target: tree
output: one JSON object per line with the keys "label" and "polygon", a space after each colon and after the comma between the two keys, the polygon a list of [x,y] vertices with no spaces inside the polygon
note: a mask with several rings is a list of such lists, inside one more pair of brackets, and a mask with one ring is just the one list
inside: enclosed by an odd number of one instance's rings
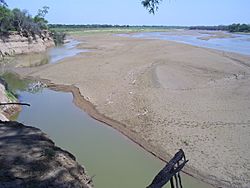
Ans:
{"label": "tree", "polygon": [[6,5],[6,3],[4,0],[0,0],[0,34],[4,34],[6,35],[10,33],[12,31],[18,31],[21,36],[25,36],[27,37],[32,36],[35,38],[36,35],[42,35],[42,30],[47,29],[49,29],[47,25],[48,21],[44,18],[45,16],[48,12],[49,7],[45,6],[41,9],[38,10],[38,14],[33,18],[26,10],[21,10],[17,8],[13,9],[14,10],[9,9]]}
{"label": "tree", "polygon": [[43,6],[42,9],[39,9],[38,12],[37,16],[43,18],[45,17],[48,12],[49,8],[48,6]]}
{"label": "tree", "polygon": [[41,33],[41,29],[38,24],[34,22],[32,17],[28,13],[26,10],[21,11],[21,10],[16,8],[12,10],[13,14],[13,25],[16,31],[17,31],[21,34],[20,35],[28,36],[30,35],[35,36],[35,34],[39,34]]}
{"label": "tree", "polygon": [[6,2],[4,1],[6,0],[0,0],[0,6],[8,6]]}
{"label": "tree", "polygon": [[39,9],[37,14],[34,18],[34,22],[38,24],[39,25],[41,29],[48,29],[48,22],[45,18],[45,17],[48,12],[49,8],[48,6],[45,6],[41,9]]}
{"label": "tree", "polygon": [[3,6],[0,6],[0,34],[6,34],[11,30],[13,30],[12,22],[13,18],[13,13],[12,15],[11,9],[10,11],[7,7]]}
{"label": "tree", "polygon": [[160,7],[158,7],[160,3],[162,0],[145,0],[141,1],[142,5],[147,9],[148,9],[149,13],[154,14],[155,14],[155,13],[158,9]]}

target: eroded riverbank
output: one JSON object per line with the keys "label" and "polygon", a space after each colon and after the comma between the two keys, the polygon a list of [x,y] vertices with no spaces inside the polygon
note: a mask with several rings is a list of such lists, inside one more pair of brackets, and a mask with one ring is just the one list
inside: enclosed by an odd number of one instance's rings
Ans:
{"label": "eroded riverbank", "polygon": [[37,128],[29,127],[17,122],[5,121],[7,122],[0,121],[0,149],[1,153],[0,158],[1,167],[0,180],[0,187],[8,188],[15,187],[35,187],[39,188],[44,187],[73,187],[92,188],[92,182],[90,178],[86,173],[86,171],[83,166],[79,165],[72,154],[56,146],[52,140],[47,135]]}

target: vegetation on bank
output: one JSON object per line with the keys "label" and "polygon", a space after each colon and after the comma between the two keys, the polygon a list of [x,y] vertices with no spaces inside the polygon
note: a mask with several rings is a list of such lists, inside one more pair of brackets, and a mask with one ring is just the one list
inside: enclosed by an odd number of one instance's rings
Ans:
{"label": "vegetation on bank", "polygon": [[240,32],[249,33],[250,31],[250,24],[239,24],[241,23],[235,24],[236,23],[229,25],[210,26],[193,26],[189,27],[189,29],[194,30],[220,30],[232,32]]}
{"label": "vegetation on bank", "polygon": [[123,25],[119,25],[99,24],[92,24],[80,25],[76,25],[70,24],[72,25],[60,24],[49,24],[49,28],[54,30],[55,31],[67,33],[71,35],[76,35],[81,34],[79,35],[86,34],[105,33],[120,33],[149,32],[155,32],[157,31],[162,32],[167,31],[171,29],[184,29],[188,27],[178,26],[137,26]]}
{"label": "vegetation on bank", "polygon": [[249,33],[250,31],[250,25],[248,24],[233,24],[229,25],[209,26],[190,26],[192,27],[184,26],[144,26],[146,25],[140,26],[121,25],[97,24],[87,24],[83,25],[75,24],[77,25],[71,24],[72,25],[60,24],[49,24],[48,26],[55,31],[60,32],[64,32],[72,34],[84,34],[105,32],[106,33],[119,33],[140,32],[144,32],[163,31],[167,31],[171,29],[180,29],[201,30],[210,30],[215,31],[219,30],[221,31],[236,32],[240,32]]}
{"label": "vegetation on bank", "polygon": [[14,93],[12,91],[9,87],[8,83],[6,81],[2,75],[0,75],[0,84],[4,86],[5,90],[4,91],[5,96],[7,97],[9,102],[16,102],[17,100],[17,95]]}
{"label": "vegetation on bank", "polygon": [[[43,8],[38,10],[37,14],[33,17],[25,10],[21,10],[17,8],[12,9],[12,10],[8,8],[7,4],[2,0],[0,0],[0,36],[7,36],[12,33],[17,31],[20,36],[31,37],[35,39],[37,35],[41,37],[43,34],[45,30],[49,30],[48,23],[48,22],[45,18],[45,17],[48,12],[49,8],[48,6],[44,6]],[[54,40],[56,45],[63,43],[66,34],[50,30],[50,32]]]}

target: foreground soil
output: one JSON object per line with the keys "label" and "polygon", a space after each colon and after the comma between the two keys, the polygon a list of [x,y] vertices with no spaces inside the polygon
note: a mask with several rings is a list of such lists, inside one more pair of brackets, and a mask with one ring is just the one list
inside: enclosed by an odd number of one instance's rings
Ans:
{"label": "foreground soil", "polygon": [[[186,171],[190,174],[211,184],[222,187],[249,187],[250,177],[250,152],[249,148],[250,134],[250,57],[166,41],[137,39],[114,36],[109,34],[95,34],[75,37],[83,43],[78,47],[92,50],[87,53],[83,53],[55,64],[27,70],[19,70],[23,75],[47,79],[56,84],[73,86],[78,87],[80,92],[84,99],[92,103],[95,111],[89,110],[90,114],[119,130],[151,152],[163,160],[168,160],[179,148],[183,148],[190,161]],[[98,116],[94,114],[98,112]]]}
{"label": "foreground soil", "polygon": [[25,126],[17,122],[6,122],[0,121],[0,187],[6,188],[21,187],[35,187],[39,188],[43,187],[82,188],[91,188],[92,183],[90,179],[86,174],[84,168],[77,163],[74,156],[68,152],[56,147],[52,140],[37,128]]}

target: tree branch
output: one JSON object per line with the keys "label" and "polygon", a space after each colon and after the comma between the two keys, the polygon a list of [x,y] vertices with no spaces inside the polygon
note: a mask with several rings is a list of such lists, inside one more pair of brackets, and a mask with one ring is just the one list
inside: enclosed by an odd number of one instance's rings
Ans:
{"label": "tree branch", "polygon": [[0,106],[9,105],[18,105],[31,106],[30,104],[26,103],[0,103]]}

